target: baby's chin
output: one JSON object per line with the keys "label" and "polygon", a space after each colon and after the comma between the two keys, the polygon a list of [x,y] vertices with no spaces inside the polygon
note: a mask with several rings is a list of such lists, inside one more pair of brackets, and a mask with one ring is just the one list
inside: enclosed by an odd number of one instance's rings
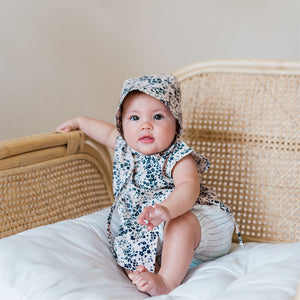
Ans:
{"label": "baby's chin", "polygon": [[172,144],[172,143],[166,147],[164,146],[164,147],[157,145],[156,146],[152,145],[144,145],[146,144],[139,145],[136,147],[129,145],[133,151],[134,151],[141,154],[151,156],[149,155],[153,155],[160,154],[168,149]]}
{"label": "baby's chin", "polygon": [[134,151],[143,155],[149,156],[154,155],[160,152],[161,151],[155,152],[157,151],[140,151],[136,150]]}
{"label": "baby's chin", "polygon": [[147,156],[158,154],[164,151],[166,149],[161,149],[157,147],[153,148],[152,146],[152,148],[144,147],[139,147],[137,148],[131,147],[132,150],[140,154],[145,155],[149,155]]}

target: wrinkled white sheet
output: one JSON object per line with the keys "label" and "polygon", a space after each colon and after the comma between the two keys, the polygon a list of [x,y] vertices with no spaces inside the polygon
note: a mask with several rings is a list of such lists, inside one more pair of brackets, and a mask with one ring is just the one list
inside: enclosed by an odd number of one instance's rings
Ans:
{"label": "wrinkled white sheet", "polygon": [[[145,299],[149,297],[137,291],[127,278],[123,272],[116,264],[109,250],[106,239],[106,218],[108,209],[73,220],[69,220],[46,226],[40,227],[0,240],[0,299],[32,300],[55,299],[75,300],[80,299]],[[230,254],[211,262],[205,263],[194,268],[189,271],[182,285],[175,289],[168,295],[158,296],[153,299],[178,299],[248,300],[276,300],[294,299],[300,268],[300,243],[284,244],[265,244],[247,243],[243,248],[234,245]]]}

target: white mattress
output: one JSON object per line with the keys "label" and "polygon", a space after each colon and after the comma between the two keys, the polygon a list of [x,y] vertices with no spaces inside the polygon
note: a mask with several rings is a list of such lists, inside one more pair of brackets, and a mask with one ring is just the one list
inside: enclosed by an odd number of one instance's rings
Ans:
{"label": "white mattress", "polygon": [[[145,299],[149,297],[137,291],[124,274],[122,270],[117,266],[109,250],[106,239],[106,210],[76,219],[37,228],[0,240],[0,299],[32,299],[36,300],[51,299],[98,299]],[[230,254],[211,262],[206,263],[190,269],[182,285],[175,289],[168,295],[158,296],[153,299],[194,299],[267,300],[275,299],[282,300],[294,298],[300,270],[300,243],[282,244],[266,244],[246,243],[243,248],[234,245]]]}

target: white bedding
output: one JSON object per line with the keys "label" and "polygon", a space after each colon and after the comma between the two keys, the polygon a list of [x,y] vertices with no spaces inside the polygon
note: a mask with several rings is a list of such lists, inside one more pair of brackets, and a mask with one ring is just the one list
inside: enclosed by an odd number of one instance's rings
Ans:
{"label": "white bedding", "polygon": [[[106,221],[107,209],[84,217],[37,228],[0,240],[0,299],[14,299],[18,300],[32,299],[36,300],[53,299],[145,299],[149,297],[137,291],[127,278],[123,272],[116,264],[108,248],[106,238]],[[235,244],[230,254],[211,262],[200,265],[190,270],[187,275],[183,284],[167,295],[157,297],[153,299],[192,299],[269,300],[274,299],[282,300],[294,298],[300,270],[300,243],[282,244],[265,244],[248,243],[242,248]]]}

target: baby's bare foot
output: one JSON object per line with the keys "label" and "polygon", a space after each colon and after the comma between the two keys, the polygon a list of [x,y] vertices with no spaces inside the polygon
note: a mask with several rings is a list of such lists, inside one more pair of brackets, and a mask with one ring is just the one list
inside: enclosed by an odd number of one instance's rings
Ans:
{"label": "baby's bare foot", "polygon": [[136,286],[139,291],[146,293],[152,296],[155,296],[169,293],[173,288],[169,285],[169,284],[161,275],[152,273],[147,270],[144,266],[139,266],[136,271],[128,275],[129,277]]}

